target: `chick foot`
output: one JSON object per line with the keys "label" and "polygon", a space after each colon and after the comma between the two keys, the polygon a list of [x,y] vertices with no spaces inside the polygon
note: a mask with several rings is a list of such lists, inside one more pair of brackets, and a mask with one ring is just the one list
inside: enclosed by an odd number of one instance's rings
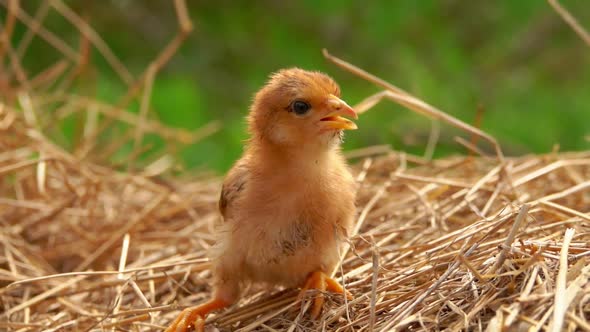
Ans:
{"label": "chick foot", "polygon": [[212,299],[205,303],[198,306],[187,308],[182,311],[179,315],[165,331],[166,332],[185,332],[189,331],[191,327],[197,332],[204,332],[205,318],[208,313],[212,311],[226,307],[228,305],[225,301],[218,299]]}
{"label": "chick foot", "polygon": [[316,319],[319,315],[322,309],[324,302],[324,296],[322,292],[328,291],[345,295],[350,301],[353,298],[350,292],[346,291],[337,281],[320,271],[312,272],[298,295],[298,300],[302,300],[305,296],[307,291],[311,289],[316,289],[321,292],[315,296],[310,313],[311,319]]}

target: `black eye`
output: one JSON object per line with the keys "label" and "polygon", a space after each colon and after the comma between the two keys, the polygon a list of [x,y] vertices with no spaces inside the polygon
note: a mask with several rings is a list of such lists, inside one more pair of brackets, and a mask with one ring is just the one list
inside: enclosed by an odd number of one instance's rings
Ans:
{"label": "black eye", "polygon": [[297,100],[299,101],[294,101],[291,105],[291,109],[295,114],[299,115],[303,115],[307,113],[311,108],[310,104],[306,103],[308,102],[301,101]]}

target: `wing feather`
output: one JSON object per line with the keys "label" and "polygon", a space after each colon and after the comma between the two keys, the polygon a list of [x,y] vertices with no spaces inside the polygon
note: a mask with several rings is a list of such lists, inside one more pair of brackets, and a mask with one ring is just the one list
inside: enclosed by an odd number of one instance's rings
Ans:
{"label": "wing feather", "polygon": [[240,159],[228,173],[223,183],[219,201],[219,209],[224,219],[227,219],[230,214],[231,216],[232,203],[236,201],[247,185],[249,172],[245,162]]}

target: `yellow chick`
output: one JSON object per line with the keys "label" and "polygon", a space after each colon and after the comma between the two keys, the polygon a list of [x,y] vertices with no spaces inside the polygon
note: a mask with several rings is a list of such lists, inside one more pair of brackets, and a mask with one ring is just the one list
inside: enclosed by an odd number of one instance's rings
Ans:
{"label": "yellow chick", "polygon": [[[356,125],[345,117],[357,118],[355,111],[340,98],[340,89],[335,81],[323,73],[292,68],[278,71],[270,76],[269,81],[255,96],[248,118],[250,138],[243,155],[228,173],[222,187],[219,206],[224,222],[219,231],[217,243],[212,254],[213,273],[215,282],[212,299],[195,307],[185,309],[166,331],[184,332],[193,324],[197,330],[203,330],[205,316],[210,312],[233,304],[239,297],[245,284],[258,283],[271,286],[302,287],[300,298],[309,289],[344,293],[343,287],[330,276],[338,262],[340,249],[352,226],[355,214],[356,185],[340,149],[344,130],[357,129]],[[323,298],[320,293],[316,298],[311,309],[311,317],[318,317],[323,305]]]}

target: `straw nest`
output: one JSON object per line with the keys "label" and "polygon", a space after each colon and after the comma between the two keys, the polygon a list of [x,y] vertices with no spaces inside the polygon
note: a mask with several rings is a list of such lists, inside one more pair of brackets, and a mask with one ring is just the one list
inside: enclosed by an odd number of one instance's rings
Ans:
{"label": "straw nest", "polygon": [[[465,130],[495,145],[496,156],[456,157],[433,161],[378,147],[349,152],[359,186],[357,227],[345,253],[337,277],[355,297],[351,302],[330,294],[320,319],[312,322],[303,313],[309,301],[296,302],[297,290],[253,290],[232,308],[209,317],[209,328],[224,331],[298,331],[485,330],[492,331],[515,330],[590,330],[590,210],[590,152],[567,153],[505,158],[494,138],[441,112],[393,86],[327,54],[329,60],[386,89],[356,106],[365,111],[381,99],[389,99]],[[219,215],[216,208],[221,179],[209,176],[186,178],[168,176],[172,163],[165,153],[149,163],[134,161],[141,150],[141,137],[150,131],[173,141],[192,142],[213,130],[211,126],[195,134],[168,128],[147,118],[151,81],[190,29],[183,1],[175,1],[181,32],[138,80],[130,79],[129,90],[121,104],[113,106],[71,95],[42,83],[48,79],[71,80],[82,62],[65,62],[73,71],[55,69],[30,79],[22,75],[0,104],[0,328],[13,331],[114,330],[149,331],[163,329],[183,308],[206,300],[212,287],[207,253]],[[85,131],[69,150],[60,146],[47,134],[65,113],[82,112]],[[117,123],[126,123],[129,133],[124,140],[138,142],[121,167],[112,163],[112,155],[123,139],[106,135],[104,129]],[[124,111],[125,104],[141,92],[142,110],[137,116]],[[52,8],[68,18],[79,19],[61,1],[51,1]],[[23,20],[26,14],[11,1],[13,16]],[[95,36],[81,28],[92,45],[102,45]],[[18,77],[18,58],[9,57]],[[474,144],[462,142],[473,151],[480,152]],[[86,27],[81,20],[74,25]]]}

